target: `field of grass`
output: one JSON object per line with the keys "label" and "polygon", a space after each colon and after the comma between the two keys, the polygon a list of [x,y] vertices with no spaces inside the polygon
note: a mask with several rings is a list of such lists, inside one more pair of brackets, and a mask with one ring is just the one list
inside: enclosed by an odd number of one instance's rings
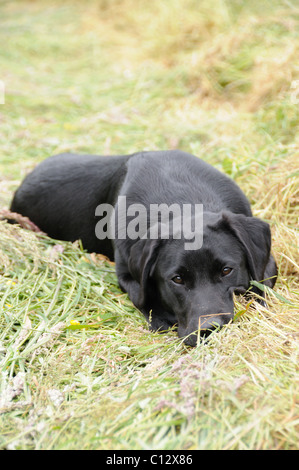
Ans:
{"label": "field of grass", "polygon": [[194,349],[184,346],[174,331],[161,335],[149,332],[145,320],[118,286],[113,264],[99,255],[85,253],[80,245],[52,240],[42,235],[0,221],[0,449],[242,449],[298,449],[299,433],[298,315],[299,301],[298,217],[299,195],[299,8],[296,0],[162,0],[6,1],[0,0],[0,78],[5,85],[5,104],[0,104],[0,209],[6,209],[14,191],[24,176],[40,161],[52,154],[69,151],[109,154],[177,148],[193,153],[211,163],[237,181],[252,203],[254,214],[270,223],[273,236],[273,252],[279,267],[279,278],[274,291],[267,292],[269,310],[237,297],[235,320]]}

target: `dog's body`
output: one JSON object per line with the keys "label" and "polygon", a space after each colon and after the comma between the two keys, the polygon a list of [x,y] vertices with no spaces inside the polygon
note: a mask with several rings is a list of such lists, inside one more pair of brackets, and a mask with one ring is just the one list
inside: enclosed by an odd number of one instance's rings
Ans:
{"label": "dog's body", "polygon": [[[128,293],[132,301],[151,322],[151,328],[164,330],[177,323],[179,336],[189,336],[186,343],[196,345],[196,335],[192,334],[200,327],[205,330],[227,323],[233,316],[233,292],[246,292],[252,279],[274,287],[277,271],[275,261],[270,254],[271,238],[269,226],[265,222],[253,217],[248,200],[240,189],[231,179],[198,158],[180,151],[147,152],[126,156],[103,157],[88,155],[63,154],[48,158],[27,176],[15,195],[10,210],[26,216],[52,238],[72,241],[81,239],[85,249],[107,255],[111,259],[115,259],[118,279],[121,288]],[[144,234],[135,239],[118,237],[114,240],[97,238],[95,228],[97,222],[96,209],[100,204],[109,204],[115,208],[116,218],[119,210],[119,196],[125,196],[127,206],[138,203],[150,211],[150,206],[154,204],[179,205],[182,209],[184,204],[203,204],[203,244],[201,249],[188,251],[184,247],[184,238],[177,239],[173,236],[168,239],[152,239]],[[151,222],[147,219],[147,230]]]}

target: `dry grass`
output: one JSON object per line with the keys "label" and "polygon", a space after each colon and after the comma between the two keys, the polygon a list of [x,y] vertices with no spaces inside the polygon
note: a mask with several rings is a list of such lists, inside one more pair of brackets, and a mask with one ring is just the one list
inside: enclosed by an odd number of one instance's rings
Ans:
{"label": "dry grass", "polygon": [[3,209],[7,208],[13,191],[23,176],[39,161],[51,154],[68,150],[95,153],[127,153],[144,149],[181,148],[207,160],[236,180],[252,202],[254,214],[268,221],[273,232],[273,252],[279,267],[279,278],[274,292],[267,292],[269,310],[237,297],[235,321],[193,349],[185,347],[173,331],[165,335],[149,333],[144,319],[118,287],[113,264],[99,256],[84,253],[79,245],[52,240],[39,234],[0,222],[0,448],[56,449],[297,449],[299,436],[298,343],[299,272],[298,247],[298,133],[299,115],[293,85],[299,79],[297,61],[299,50],[298,21],[299,10],[295,2],[274,1],[264,2],[172,0],[166,1],[122,0],[75,2],[26,1],[1,2],[2,40],[8,45],[1,53],[3,79],[7,85],[6,104],[0,107],[0,201]]}

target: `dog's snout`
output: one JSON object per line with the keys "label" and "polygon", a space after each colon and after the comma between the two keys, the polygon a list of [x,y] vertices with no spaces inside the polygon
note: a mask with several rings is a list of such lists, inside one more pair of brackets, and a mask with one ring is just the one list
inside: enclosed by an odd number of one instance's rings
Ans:
{"label": "dog's snout", "polygon": [[229,312],[228,313],[224,313],[212,314],[201,316],[199,318],[198,324],[198,328],[201,332],[207,330],[213,330],[219,328],[228,323],[233,318],[234,314]]}
{"label": "dog's snout", "polygon": [[207,337],[211,333],[216,330],[220,328],[231,321],[234,315],[233,313],[227,312],[229,313],[224,313],[210,314],[198,317],[198,324],[196,328],[195,326],[191,327],[189,326],[183,335],[179,330],[179,336],[185,336],[184,343],[190,346],[196,346],[199,337]]}

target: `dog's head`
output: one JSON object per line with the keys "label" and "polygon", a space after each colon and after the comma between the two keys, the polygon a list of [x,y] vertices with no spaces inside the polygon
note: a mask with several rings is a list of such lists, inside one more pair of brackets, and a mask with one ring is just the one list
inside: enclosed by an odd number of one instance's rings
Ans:
{"label": "dog's head", "polygon": [[[131,248],[129,266],[132,276],[140,283],[139,308],[145,309],[161,320],[161,324],[167,324],[168,317],[175,318],[178,326],[179,337],[187,337],[185,342],[195,347],[198,328],[203,333],[222,326],[230,321],[234,315],[233,293],[245,293],[249,287],[251,279],[261,282],[273,287],[275,283],[277,272],[275,261],[270,254],[271,238],[269,225],[257,218],[226,212],[218,214],[204,213],[203,244],[199,250],[184,250],[185,239],[153,240],[140,240]],[[263,292],[255,290],[261,297]]]}

